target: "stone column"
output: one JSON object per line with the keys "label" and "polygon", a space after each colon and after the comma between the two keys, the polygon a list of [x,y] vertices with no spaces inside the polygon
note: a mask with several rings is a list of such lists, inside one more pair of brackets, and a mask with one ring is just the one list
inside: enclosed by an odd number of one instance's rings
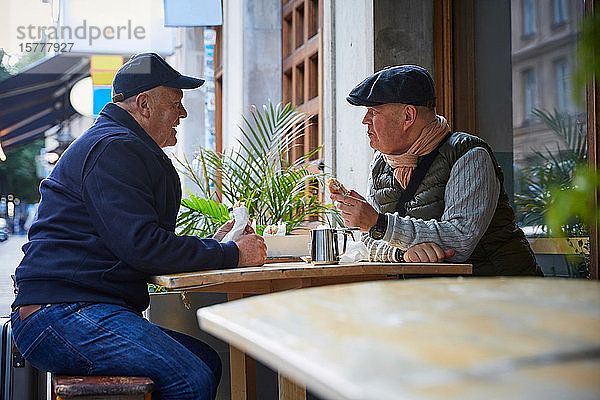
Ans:
{"label": "stone column", "polygon": [[373,15],[372,0],[351,0],[339,1],[324,1],[324,46],[324,91],[323,95],[324,113],[324,132],[325,162],[347,187],[364,194],[368,175],[368,166],[373,153],[368,144],[366,133],[361,124],[362,110],[350,105],[346,100],[346,96],[355,85],[374,71],[373,40]]}
{"label": "stone column", "polygon": [[477,96],[478,124],[479,130],[476,134],[488,142],[494,150],[498,162],[503,169],[504,177],[504,186],[511,203],[513,199],[514,188],[513,165],[512,88],[511,53],[511,43],[510,4],[505,2],[481,1],[476,3],[476,50]]}
{"label": "stone column", "polygon": [[[205,87],[191,90],[184,90],[183,104],[188,114],[187,118],[183,119],[177,128],[177,145],[171,148],[165,148],[167,154],[171,153],[181,160],[185,157],[191,162],[196,151],[205,144]],[[167,61],[182,74],[204,78],[204,34],[202,26],[192,28],[178,28],[176,38],[176,49],[174,54],[167,57]],[[198,191],[192,182],[180,173],[184,197],[188,197],[185,188],[194,193]],[[173,161],[176,168],[177,163]]]}
{"label": "stone column", "polygon": [[373,72],[386,66],[409,63],[418,64],[433,72],[433,2],[416,2],[408,0],[347,0],[343,2],[332,0],[324,1],[324,55],[325,59],[324,82],[324,116],[325,160],[327,165],[331,165],[335,174],[349,187],[365,195],[368,176],[368,167],[373,155],[366,133],[366,128],[360,123],[367,109],[350,105],[345,98],[353,87]]}
{"label": "stone column", "polygon": [[433,40],[433,1],[393,0],[373,0],[374,18],[374,66],[376,71],[389,66],[404,64],[415,64],[424,67],[433,75],[434,71]]}

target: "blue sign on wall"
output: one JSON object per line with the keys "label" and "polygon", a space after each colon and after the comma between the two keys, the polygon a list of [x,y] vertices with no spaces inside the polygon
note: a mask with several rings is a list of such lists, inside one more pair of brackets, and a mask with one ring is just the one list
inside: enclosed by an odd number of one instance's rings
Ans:
{"label": "blue sign on wall", "polygon": [[111,92],[111,86],[96,86],[96,84],[93,88],[93,115],[97,116],[104,106],[108,103],[112,101]]}
{"label": "blue sign on wall", "polygon": [[205,26],[215,26],[222,25],[222,5],[221,0],[164,0],[164,14],[166,27],[182,27]]}

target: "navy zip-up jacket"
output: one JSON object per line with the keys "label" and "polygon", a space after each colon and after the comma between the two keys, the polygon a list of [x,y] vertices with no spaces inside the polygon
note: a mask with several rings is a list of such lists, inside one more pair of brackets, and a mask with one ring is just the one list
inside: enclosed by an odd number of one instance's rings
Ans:
{"label": "navy zip-up jacket", "polygon": [[146,283],[151,275],[233,267],[238,265],[238,248],[234,242],[220,243],[213,239],[202,239],[192,236],[178,236],[173,232],[181,198],[181,190],[179,178],[171,162],[162,150],[129,113],[110,102],[104,108],[93,125],[66,150],[48,178],[42,181],[40,187],[41,198],[36,218],[29,231],[29,242],[23,246],[24,257],[16,271],[18,293],[13,306],[22,305],[88,301],[121,304],[143,311],[150,304]]}

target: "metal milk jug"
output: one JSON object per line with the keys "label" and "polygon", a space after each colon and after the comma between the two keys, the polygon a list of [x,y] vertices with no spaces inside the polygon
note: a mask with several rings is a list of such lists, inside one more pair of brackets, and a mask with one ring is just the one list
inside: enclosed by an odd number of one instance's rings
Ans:
{"label": "metal milk jug", "polygon": [[[339,258],[346,250],[347,238],[347,234],[344,230],[331,228],[323,228],[319,229],[314,229],[310,231],[311,235],[311,260],[313,264],[336,264],[339,262]],[[338,238],[339,234],[343,235],[343,248],[341,252],[339,251]]]}

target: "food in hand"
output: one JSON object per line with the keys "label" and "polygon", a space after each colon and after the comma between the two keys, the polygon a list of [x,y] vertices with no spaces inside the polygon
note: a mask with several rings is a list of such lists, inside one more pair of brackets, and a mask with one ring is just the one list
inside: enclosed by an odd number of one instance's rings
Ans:
{"label": "food in hand", "polygon": [[268,225],[264,230],[263,234],[266,235],[274,235],[276,234],[278,229],[277,225]]}
{"label": "food in hand", "polygon": [[345,188],[344,185],[335,178],[330,178],[328,182],[329,190],[331,194],[337,194],[346,195],[346,196],[350,194],[350,191]]}
{"label": "food in hand", "polygon": [[232,228],[225,236],[222,240],[222,242],[235,241],[243,235],[246,228],[249,222],[249,213],[247,208],[244,203],[238,202],[230,214],[235,220],[234,224]]}

